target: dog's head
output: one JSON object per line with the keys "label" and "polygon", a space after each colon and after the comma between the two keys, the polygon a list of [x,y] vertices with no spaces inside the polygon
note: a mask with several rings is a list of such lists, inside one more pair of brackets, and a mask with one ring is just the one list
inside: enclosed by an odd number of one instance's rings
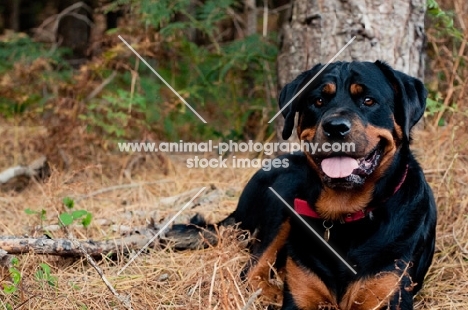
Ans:
{"label": "dog's head", "polygon": [[324,65],[318,65],[300,75],[293,81],[284,87],[280,95],[279,104],[285,118],[283,138],[288,139],[293,131],[295,114],[299,113],[297,130],[299,138],[310,143],[306,154],[312,167],[319,173],[325,185],[330,187],[353,188],[361,186],[369,177],[383,174],[390,165],[395,155],[402,145],[409,146],[411,129],[423,115],[427,93],[421,81],[393,69],[385,63],[378,61],[374,63],[366,62],[339,62],[330,64],[324,69]]}

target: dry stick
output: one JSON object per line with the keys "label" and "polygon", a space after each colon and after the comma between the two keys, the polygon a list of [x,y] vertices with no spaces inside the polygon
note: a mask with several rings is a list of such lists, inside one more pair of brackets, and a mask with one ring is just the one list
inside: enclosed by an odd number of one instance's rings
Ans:
{"label": "dry stick", "polygon": [[69,16],[75,17],[75,18],[83,21],[89,25],[91,27],[95,24],[87,17],[81,14],[71,12],[71,13],[64,14],[64,15],[60,17]]}
{"label": "dry stick", "polygon": [[244,24],[243,19],[237,15],[237,14],[232,8],[228,8],[226,12],[230,16],[235,28],[238,33],[239,37],[244,38],[245,34],[243,29],[239,23],[240,23]]}
{"label": "dry stick", "polygon": [[255,300],[259,297],[262,292],[262,289],[258,289],[249,299],[242,310],[246,310],[250,309],[250,308],[253,304]]}
{"label": "dry stick", "polygon": [[199,191],[201,189],[199,188],[196,188],[189,190],[173,196],[165,197],[161,197],[159,201],[159,205],[162,206],[170,206],[175,204],[185,198],[187,198],[193,195]]}
{"label": "dry stick", "polygon": [[263,37],[265,37],[267,36],[268,26],[268,19],[269,15],[268,8],[268,1],[264,0],[263,3],[264,3],[263,18],[263,29],[262,33]]}
{"label": "dry stick", "polygon": [[136,81],[138,76],[138,72],[139,64],[140,59],[137,57],[135,61],[135,69],[131,71],[132,78],[131,83],[131,88],[129,106],[128,113],[130,114],[132,110],[132,106],[135,89]]}
{"label": "dry stick", "polygon": [[199,305],[203,304],[202,303],[201,296],[202,287],[201,289],[202,282],[202,278],[200,277],[196,284],[196,287],[198,287],[198,297]]}
{"label": "dry stick", "polygon": [[31,170],[27,167],[23,166],[16,166],[7,169],[1,172],[0,173],[0,184],[6,183],[10,180],[16,177],[21,176],[31,177],[33,174]]}
{"label": "dry stick", "polygon": [[[151,66],[149,64],[128,42],[120,35],[118,35],[118,38],[137,56],[155,75],[174,93],[192,112],[197,115],[197,116],[203,123],[207,123],[199,113],[189,104],[187,102],[162,76]],[[190,19],[194,19],[189,15],[186,16]],[[218,53],[220,49],[218,45],[217,48]]]}
{"label": "dry stick", "polygon": [[43,169],[47,164],[47,158],[44,156],[42,156],[31,162],[28,166],[23,166],[21,165],[13,167],[8,168],[4,171],[0,171],[0,184],[5,183],[16,177],[21,176],[25,176],[29,178],[37,175],[39,170]]}
{"label": "dry stick", "polygon": [[[435,169],[423,169],[423,173],[426,175],[429,174],[438,173],[442,173],[443,171],[444,175],[447,171],[447,169],[441,168]],[[464,171],[464,169],[458,168],[453,168],[452,171],[455,172],[459,172]]]}
{"label": "dry stick", "polygon": [[95,97],[114,79],[117,74],[116,70],[115,72],[114,70],[108,78],[107,78],[97,87],[87,96],[85,102],[89,101]]}
{"label": "dry stick", "polygon": [[243,304],[245,304],[245,300],[241,291],[239,287],[235,278],[229,268],[227,268],[227,271],[232,279],[238,293],[241,299]]}
{"label": "dry stick", "polygon": [[456,236],[455,229],[455,227],[452,227],[452,235],[455,242],[459,248],[461,252],[465,255],[467,255],[468,253],[468,251],[466,247],[463,247],[463,246],[459,241]]}
{"label": "dry stick", "polygon": [[174,182],[170,180],[159,180],[157,181],[138,183],[136,183],[117,185],[101,189],[82,196],[75,197],[75,202],[95,196],[104,193],[108,192],[122,189],[126,189],[143,186],[143,185],[147,185],[165,183]]}
{"label": "dry stick", "polygon": [[126,309],[132,310],[131,302],[130,301],[128,296],[120,295],[115,289],[109,281],[108,281],[103,272],[91,256],[87,253],[85,248],[83,247],[79,241],[75,240],[75,241],[78,245],[79,248],[84,255],[87,261],[89,262],[99,275],[104,283],[111,292],[122,304]]}
{"label": "dry stick", "polygon": [[[397,283],[393,289],[391,289],[389,293],[383,298],[381,300],[378,305],[371,309],[369,310],[373,310],[382,309],[380,308],[384,305],[382,304],[387,301],[395,292],[399,285],[403,279],[403,277],[408,276],[407,272],[411,265],[412,264],[408,262],[401,275],[398,279]],[[412,284],[412,279],[411,282]]]}
{"label": "dry stick", "polygon": [[211,307],[212,301],[212,297],[214,286],[215,279],[217,270],[217,266],[219,261],[219,259],[215,262],[213,270],[213,274],[210,287],[208,303]]}
{"label": "dry stick", "polygon": [[206,188],[207,187],[202,187],[199,192],[176,213],[154,236],[146,243],[144,247],[143,247],[128,261],[126,265],[120,269],[117,273],[117,275],[120,275],[144,250],[147,247],[157,238],[162,234],[165,232],[165,231],[174,220],[195,200]]}
{"label": "dry stick", "polygon": [[[56,17],[53,29],[55,34],[57,33],[60,21],[62,18],[68,15],[73,14],[72,11],[77,10],[81,8],[83,8],[87,10],[91,13],[92,13],[92,11],[90,7],[83,2],[78,2],[66,8],[61,12],[53,17]],[[84,21],[89,25],[92,26],[93,22],[85,16],[81,16],[80,19]]]}
{"label": "dry stick", "polygon": [[56,51],[58,41],[57,36],[58,29],[60,21],[64,16],[70,15],[85,22],[90,26],[93,26],[94,24],[89,18],[83,15],[79,14],[73,13],[73,11],[82,8],[86,10],[92,14],[92,9],[88,5],[81,1],[80,1],[66,8],[61,12],[47,18],[43,22],[36,30],[40,30],[44,31],[46,26],[54,22],[52,31],[46,31],[52,35],[51,40],[55,42],[54,46],[52,47],[50,52]]}
{"label": "dry stick", "polygon": [[[457,14],[457,18],[460,26],[463,31],[463,43],[467,43],[466,42],[468,38],[468,29],[465,24],[463,17],[463,15]],[[468,81],[460,81],[460,85],[462,85],[461,90],[458,97],[457,102],[461,101],[464,97],[465,91],[466,90],[468,85],[467,83]],[[456,12],[460,12],[462,11],[460,7],[459,6],[459,1],[454,1]],[[462,58],[462,54],[459,54],[460,58]],[[466,57],[463,57],[465,59],[466,61]]]}
{"label": "dry stick", "polygon": [[201,284],[202,278],[199,278],[193,287],[189,289],[189,292],[188,290],[187,295],[191,298],[192,298],[196,291],[199,285],[200,282]]}
{"label": "dry stick", "polygon": [[[25,305],[30,303],[31,300],[38,297],[43,299],[50,300],[46,298],[45,298],[39,294],[33,294],[35,295],[29,296],[29,297],[14,308],[15,310],[20,309]],[[5,308],[5,310],[9,309],[10,308]]]}
{"label": "dry stick", "polygon": [[125,165],[125,169],[123,171],[124,176],[128,178],[130,180],[132,180],[131,175],[131,173],[136,164],[141,160],[145,158],[145,156],[141,154],[137,154],[137,155],[132,157]]}
{"label": "dry stick", "polygon": [[119,294],[105,276],[103,272],[94,260],[88,253],[84,247],[79,241],[75,239],[73,235],[66,225],[62,221],[59,217],[59,222],[63,225],[67,234],[71,240],[85,257],[86,259],[97,272],[102,280],[106,286],[110,291],[122,304],[126,309],[133,310],[128,296],[124,296]]}
{"label": "dry stick", "polygon": [[[223,272],[223,268],[218,268],[220,274],[221,282],[222,301],[220,301],[220,304],[224,304],[224,308],[229,307],[230,304],[227,292],[228,292],[226,285],[227,285],[225,280],[225,276]],[[238,303],[235,297],[234,300],[237,306],[238,309],[239,307]]]}
{"label": "dry stick", "polygon": [[460,64],[461,59],[462,59],[461,55],[463,55],[465,50],[467,41],[463,40],[460,47],[458,51],[458,56],[460,57],[457,57],[453,67],[452,72],[449,83],[449,87],[448,92],[443,104],[444,108],[444,110],[440,111],[439,112],[437,116],[436,120],[434,124],[436,126],[438,126],[439,122],[446,107],[447,108],[448,107],[450,99],[452,98],[454,91],[454,87],[453,85],[458,68]]}
{"label": "dry stick", "polygon": [[448,174],[448,173],[452,168],[455,161],[458,157],[458,153],[455,153],[455,154],[452,159],[441,180],[439,184],[441,185],[445,183],[444,182]]}

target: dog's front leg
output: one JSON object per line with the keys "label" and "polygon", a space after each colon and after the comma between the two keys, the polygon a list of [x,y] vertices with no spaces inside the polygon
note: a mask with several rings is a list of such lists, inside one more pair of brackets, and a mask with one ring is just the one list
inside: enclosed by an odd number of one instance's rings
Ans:
{"label": "dog's front leg", "polygon": [[340,309],[336,301],[334,294],[330,291],[322,280],[315,274],[309,270],[300,266],[290,258],[288,258],[286,264],[286,284],[282,310],[338,310]]}
{"label": "dog's front leg", "polygon": [[412,299],[413,295],[411,292],[412,288],[412,284],[407,275],[401,275],[395,271],[390,271],[386,272],[382,272],[376,275],[361,279],[349,285],[340,303],[341,310],[380,310],[384,309],[401,310],[412,310],[413,306]]}

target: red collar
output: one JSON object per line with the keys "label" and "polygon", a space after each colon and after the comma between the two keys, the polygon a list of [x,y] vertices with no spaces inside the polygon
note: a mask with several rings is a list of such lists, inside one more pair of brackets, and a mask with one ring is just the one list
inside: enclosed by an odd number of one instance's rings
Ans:
{"label": "red collar", "polygon": [[[300,215],[309,217],[317,219],[321,219],[322,218],[314,209],[310,207],[307,201],[297,198],[295,198],[294,203],[294,208],[296,212]],[[347,223],[359,220],[364,218],[370,214],[376,208],[366,208],[365,210],[361,210],[354,213],[348,213],[343,219],[343,223]],[[406,178],[408,170],[408,166],[407,165],[404,174],[401,180],[394,190],[393,195],[400,189]]]}

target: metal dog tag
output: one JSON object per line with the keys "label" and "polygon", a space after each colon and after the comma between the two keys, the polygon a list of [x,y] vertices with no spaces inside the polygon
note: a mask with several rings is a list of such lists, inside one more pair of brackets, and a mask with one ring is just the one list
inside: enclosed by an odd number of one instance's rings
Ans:
{"label": "metal dog tag", "polygon": [[324,235],[324,239],[327,243],[329,241],[330,237],[330,231],[333,226],[333,225],[332,221],[331,223],[327,225],[328,220],[323,222],[323,227],[325,228]]}

